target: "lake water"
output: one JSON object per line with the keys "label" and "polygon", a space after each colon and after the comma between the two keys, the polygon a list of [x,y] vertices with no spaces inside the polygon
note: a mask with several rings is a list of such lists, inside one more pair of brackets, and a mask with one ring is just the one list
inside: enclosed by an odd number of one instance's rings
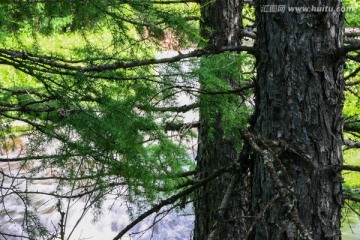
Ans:
{"label": "lake water", "polygon": [[[76,201],[72,200],[64,200],[61,202],[62,210],[66,212],[67,220],[65,236],[71,235],[67,240],[78,240],[82,239],[105,240],[113,239],[130,221],[128,214],[128,207],[125,201],[109,197],[104,201],[102,214],[95,223],[92,211],[89,211],[82,217],[84,206],[87,203],[85,198]],[[131,233],[141,233],[128,236],[122,239],[157,240],[182,240],[191,239],[194,220],[192,207],[189,205],[185,209],[174,211],[164,215],[153,215],[133,228]],[[17,185],[17,189],[27,187],[28,191],[39,191],[50,192],[56,189],[57,185],[55,181],[34,181],[33,184],[26,186],[24,181],[20,180],[13,182],[3,177],[1,193],[0,218],[0,232],[4,232],[10,234],[22,234],[21,230],[25,208],[17,195],[11,194],[11,189],[5,189],[11,185]],[[60,213],[56,210],[57,200],[48,196],[32,194],[31,199],[34,204],[33,210],[38,214],[43,225],[52,233],[60,221]],[[342,225],[343,240],[360,240],[360,220],[354,213],[348,214]],[[0,168],[7,174],[18,171],[18,164],[14,163],[10,167],[5,163],[0,163]],[[159,219],[162,220],[151,229],[146,231],[151,225]],[[0,235],[0,240],[13,239],[18,239],[20,238],[9,237],[5,238]],[[81,218],[80,222],[77,221]]]}

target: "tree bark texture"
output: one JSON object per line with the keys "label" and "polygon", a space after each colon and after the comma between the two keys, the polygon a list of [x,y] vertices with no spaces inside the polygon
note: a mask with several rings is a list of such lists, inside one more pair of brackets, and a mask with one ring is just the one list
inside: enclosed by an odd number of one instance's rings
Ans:
{"label": "tree bark texture", "polygon": [[[260,138],[280,143],[286,143],[288,147],[272,147],[264,151],[272,156],[271,162],[266,162],[259,154],[254,159],[252,186],[252,216],[256,217],[263,213],[262,217],[258,219],[249,239],[341,239],[340,224],[342,202],[341,185],[342,179],[340,173],[332,170],[342,165],[342,111],[344,98],[343,63],[339,54],[342,45],[343,33],[343,14],[334,10],[342,5],[340,0],[306,0],[302,1],[294,0],[281,1],[277,0],[260,0],[256,2],[257,36],[256,123],[255,129]],[[333,7],[334,11],[322,12],[288,12],[287,6],[324,6]],[[261,12],[265,5],[286,5],[285,12]],[[270,174],[270,164],[276,172],[276,177]],[[280,180],[283,185],[277,184],[274,178]]]}
{"label": "tree bark texture", "polygon": [[[195,193],[195,221],[194,240],[217,239],[238,239],[243,219],[237,217],[242,215],[241,205],[243,201],[239,187],[242,180],[229,174],[224,174],[204,186]],[[225,139],[223,129],[222,117],[220,111],[209,103],[203,103],[200,108],[199,144],[197,158],[197,178],[200,179],[204,178],[219,168],[226,166],[235,161],[238,157],[238,153],[233,139]],[[217,0],[210,3],[207,1],[202,2],[202,21],[201,25],[203,37],[210,40],[207,45],[224,46],[239,46],[241,42],[242,14],[241,10],[242,6],[240,0]],[[209,117],[204,115],[204,108],[208,108],[206,112],[212,112],[211,116],[215,118],[214,123],[209,124],[207,117]],[[212,138],[207,138],[211,127],[214,134]],[[223,81],[230,81],[225,75]],[[202,85],[207,79],[200,79]],[[224,201],[224,196],[230,199]]]}

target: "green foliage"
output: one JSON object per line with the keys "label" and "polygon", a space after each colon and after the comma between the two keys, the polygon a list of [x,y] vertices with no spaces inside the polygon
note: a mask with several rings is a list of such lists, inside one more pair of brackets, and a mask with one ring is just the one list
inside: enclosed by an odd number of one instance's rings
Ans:
{"label": "green foliage", "polygon": [[243,25],[249,27],[253,26],[255,22],[255,7],[251,5],[244,5],[243,10],[243,16],[247,17],[243,19]]}
{"label": "green foliage", "polygon": [[28,211],[26,214],[27,218],[25,219],[26,225],[26,230],[29,235],[29,239],[46,239],[46,236],[49,234],[46,228],[40,223],[40,219],[39,218],[35,213]]}
{"label": "green foliage", "polygon": [[[94,67],[153,58],[156,52],[161,50],[161,42],[168,30],[179,41],[178,48],[193,45],[199,38],[198,24],[190,19],[199,17],[198,4],[179,5],[161,4],[153,4],[149,1],[132,0],[128,1],[76,1],[16,1],[2,5],[2,14],[0,18],[0,73],[3,78],[0,85],[0,112],[2,149],[15,154],[18,140],[23,136],[26,140],[26,156],[23,165],[28,178],[27,183],[32,183],[31,177],[39,177],[48,169],[58,169],[60,179],[58,189],[70,188],[82,193],[91,201],[96,218],[100,215],[102,203],[108,193],[116,190],[121,186],[127,185],[126,195],[131,202],[140,206],[143,200],[147,202],[154,202],[177,191],[177,186],[184,181],[179,175],[185,171],[194,168],[194,163],[187,151],[189,146],[184,143],[193,132],[183,130],[176,138],[164,128],[168,122],[182,124],[182,118],[173,113],[152,111],[154,106],[174,104],[176,89],[169,89],[169,83],[175,83],[177,78],[156,76],[161,67],[143,66],[125,69],[120,68],[104,71],[80,71],[81,67]],[[48,234],[40,223],[37,215],[27,212],[29,225],[27,235],[33,239],[38,239]],[[182,74],[182,68],[173,63],[171,67],[176,75]],[[30,200],[24,203],[28,208],[35,204]],[[193,75],[185,79],[189,83],[194,80]],[[49,145],[53,152],[48,155]],[[33,161],[39,163],[33,168]]]}
{"label": "green foliage", "polygon": [[[251,100],[251,87],[248,91],[248,95],[241,94],[237,95],[231,92],[234,89],[248,88],[251,84],[251,79],[254,74],[247,74],[251,70],[246,68],[253,63],[254,59],[248,55],[244,54],[225,53],[202,59],[201,66],[197,71],[201,80],[202,89],[206,92],[201,97],[200,101],[201,105],[201,116],[205,119],[209,129],[209,138],[213,137],[214,130],[211,131],[212,127],[216,121],[220,121],[226,138],[235,137],[239,140],[235,142],[241,142],[241,138],[238,131],[239,126],[246,127],[249,117],[252,112]],[[221,115],[221,119],[217,118]]]}
{"label": "green foliage", "polygon": [[354,10],[352,11],[347,11],[345,15],[345,26],[348,27],[359,27],[360,25],[360,20],[359,16],[360,12],[360,5],[358,1],[356,0],[342,0],[343,6],[348,7],[346,8]]}
{"label": "green foliage", "polygon": [[[185,118],[179,113],[160,108],[178,107],[177,98],[180,92],[200,102],[200,114],[210,130],[208,138],[214,138],[214,123],[219,122],[226,139],[234,139],[239,150],[243,144],[237,128],[247,126],[249,117],[253,110],[252,87],[254,58],[246,54],[226,53],[204,57],[200,61],[192,59],[185,62],[154,66],[150,65],[102,70],[101,67],[114,66],[154,58],[157,52],[162,50],[161,43],[169,32],[179,42],[177,48],[193,46],[201,41],[198,23],[192,20],[200,17],[199,7],[196,3],[180,4],[155,4],[150,1],[134,0],[123,1],[79,0],[59,1],[15,1],[1,5],[0,26],[0,114],[2,150],[6,153],[15,153],[22,137],[27,140],[26,153],[28,158],[20,164],[27,171],[28,183],[48,169],[59,169],[59,189],[70,187],[85,195],[92,204],[96,219],[101,213],[102,204],[107,194],[116,192],[120,186],[127,186],[126,196],[130,202],[137,205],[139,209],[145,208],[143,202],[151,203],[182,190],[181,184],[188,180],[179,176],[186,171],[194,169],[194,162],[188,152],[191,146],[186,141],[197,136],[191,129],[167,130],[168,123],[182,126]],[[41,224],[37,215],[31,208],[24,217],[27,224],[24,228],[31,239],[38,239],[49,234]],[[356,119],[354,126],[359,128],[356,115],[360,102],[354,95],[348,93],[344,111],[347,119]],[[346,0],[345,4],[355,7],[356,11],[347,13],[347,25],[357,27],[360,23],[357,16],[359,9],[356,0]],[[344,176],[349,187],[359,186],[360,180],[356,174],[346,172]],[[244,25],[249,26],[254,23],[249,19],[254,18],[253,7],[246,6],[243,11],[249,18],[244,20]],[[354,164],[358,154],[354,149],[344,154],[347,163]],[[347,62],[346,74],[350,74],[359,66],[355,63]],[[25,195],[23,201],[26,206],[34,206],[30,196]],[[52,153],[46,156],[49,146],[54,148]],[[32,168],[32,162],[36,160],[40,164]],[[23,125],[16,125],[16,120],[20,121]],[[37,156],[43,157],[39,162]],[[355,140],[359,137],[350,136]],[[355,86],[354,91],[360,90]]]}
{"label": "green foliage", "polygon": [[[44,45],[38,42],[38,37],[43,38],[43,36],[53,37],[58,35],[63,37],[77,33],[81,35],[87,44],[87,48],[94,48],[94,41],[90,38],[98,37],[100,41],[104,40],[106,41],[110,40],[110,44],[106,43],[99,51],[111,48],[117,55],[125,49],[136,51],[145,40],[147,45],[151,42],[158,42],[163,36],[166,29],[172,30],[178,36],[182,35],[180,44],[184,46],[198,38],[198,26],[192,21],[188,21],[187,18],[196,18],[200,14],[196,4],[174,6],[172,5],[153,4],[149,1],[145,1],[133,0],[124,2],[118,1],[109,2],[98,0],[91,1],[81,0],[76,1],[70,0],[65,1],[46,1],[42,2],[32,1],[17,1],[12,3],[2,4],[2,15],[0,18],[0,37],[12,41],[11,47],[14,48],[14,41],[18,44],[18,48],[23,49],[29,39],[33,39],[30,49],[32,52],[36,48],[42,48]],[[104,31],[108,34],[107,38],[103,38]],[[78,44],[77,40],[70,45]],[[147,48],[141,48],[142,51]]]}
{"label": "green foliage", "polygon": [[[360,100],[356,93],[359,91],[359,85],[355,84],[354,86],[347,86],[348,91],[345,92],[345,102],[343,112],[346,126],[345,131],[344,137],[351,140],[356,141],[360,140],[358,133],[360,130],[360,121],[359,117],[358,110],[360,106]],[[344,186],[348,188],[358,188],[360,185],[360,177],[357,172],[349,171],[343,171],[343,177],[345,181]],[[345,164],[352,165],[356,166],[360,164],[359,158],[360,154],[359,149],[350,149],[343,152],[343,155]],[[346,62],[345,69],[345,78],[354,72],[359,67],[358,63],[350,60]],[[346,80],[347,83],[349,83],[357,81],[357,74],[355,76]]]}

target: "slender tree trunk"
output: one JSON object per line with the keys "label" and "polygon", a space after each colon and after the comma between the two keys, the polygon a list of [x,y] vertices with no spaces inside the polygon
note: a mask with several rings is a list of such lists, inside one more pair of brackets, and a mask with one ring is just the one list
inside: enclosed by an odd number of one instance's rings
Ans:
{"label": "slender tree trunk", "polygon": [[[194,240],[217,239],[236,239],[240,237],[241,222],[243,219],[237,217],[242,216],[241,204],[244,200],[241,196],[238,186],[240,186],[241,179],[237,176],[233,176],[230,174],[225,174],[220,177],[207,184],[196,193],[195,210],[195,221]],[[235,161],[238,157],[238,153],[233,139],[226,139],[222,127],[222,116],[219,110],[208,102],[202,102],[200,110],[200,116],[199,143],[197,159],[197,170],[199,179],[206,177],[214,171]],[[202,8],[202,34],[204,38],[210,39],[209,45],[222,46],[236,46],[241,44],[242,10],[241,0],[217,0],[213,2],[205,1]],[[224,197],[227,191],[230,201],[224,204]],[[204,112],[211,113],[211,118],[215,118],[215,121],[208,122],[209,115]],[[214,133],[212,138],[209,138],[209,130]],[[206,78],[201,81],[202,86],[206,84]],[[224,76],[224,81],[227,81],[226,76]]]}
{"label": "slender tree trunk", "polygon": [[[256,7],[257,29],[257,54],[256,111],[256,130],[261,138],[275,141],[285,147],[268,149],[263,153],[271,156],[270,161],[263,158],[260,154],[256,156],[253,171],[252,211],[255,217],[263,212],[263,217],[259,218],[251,235],[251,239],[341,239],[340,222],[342,201],[341,188],[341,174],[334,169],[342,164],[342,112],[344,96],[343,66],[339,54],[343,37],[342,29],[343,15],[334,9],[341,6],[340,0],[307,0],[303,1],[291,0],[284,2],[273,0],[259,0]],[[334,11],[324,12],[306,12],[261,12],[265,5],[277,5],[277,4],[289,6],[325,6],[332,7]],[[275,170],[275,175],[270,175],[271,169]],[[276,178],[282,183],[276,182]]]}

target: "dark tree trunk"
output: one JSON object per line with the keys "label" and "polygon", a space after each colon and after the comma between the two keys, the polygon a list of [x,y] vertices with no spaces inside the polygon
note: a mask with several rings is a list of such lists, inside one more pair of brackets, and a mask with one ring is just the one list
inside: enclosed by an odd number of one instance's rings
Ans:
{"label": "dark tree trunk", "polygon": [[236,46],[241,45],[242,27],[242,0],[217,0],[213,1],[203,0],[201,11],[201,15],[202,19],[201,24],[201,31],[203,37],[210,40],[209,45],[230,46]]}
{"label": "dark tree trunk", "polygon": [[[342,164],[342,112],[344,96],[343,66],[339,54],[343,37],[342,29],[343,17],[341,13],[336,11],[299,13],[286,11],[277,13],[261,12],[262,6],[282,4],[289,6],[326,6],[336,8],[340,6],[340,0],[308,1],[289,0],[285,2],[273,0],[259,0],[256,7],[257,29],[257,54],[256,111],[256,130],[261,138],[276,141],[280,145],[289,147],[274,148],[263,152],[272,158],[266,160],[258,154],[255,159],[253,174],[252,210],[255,217],[264,214],[257,222],[251,235],[251,239],[341,239],[340,222],[342,201],[341,188],[342,175],[334,169]],[[276,174],[270,175],[272,166]],[[276,183],[276,177],[282,184]]]}
{"label": "dark tree trunk", "polygon": [[[230,174],[224,174],[206,185],[197,191],[195,205],[195,221],[194,240],[217,239],[235,239],[239,238],[242,218],[237,218],[243,214],[240,206],[243,200],[240,193],[236,187],[232,188],[228,188],[229,184],[240,186],[240,177],[233,178]],[[200,179],[204,178],[219,168],[226,166],[235,161],[238,155],[233,139],[225,139],[224,133],[222,129],[222,116],[219,110],[208,102],[202,102],[200,110],[200,116],[199,143],[197,159],[197,178]],[[241,12],[242,6],[240,0],[218,0],[209,4],[207,0],[202,9],[202,36],[210,40],[209,45],[224,46],[236,46],[241,44],[241,36],[242,16]],[[231,201],[226,205],[225,209],[219,209],[222,203],[227,189],[231,189]],[[210,124],[208,119],[209,115],[205,115],[204,112],[211,113],[211,117],[216,119]],[[208,138],[210,130],[214,133],[212,138]],[[206,78],[201,81],[202,86],[206,84]],[[228,80],[224,75],[224,81]]]}

